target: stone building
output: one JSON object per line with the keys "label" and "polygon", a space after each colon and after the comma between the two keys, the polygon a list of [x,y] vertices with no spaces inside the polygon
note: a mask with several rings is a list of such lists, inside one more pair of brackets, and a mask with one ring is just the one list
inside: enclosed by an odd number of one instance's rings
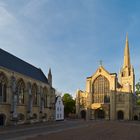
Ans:
{"label": "stone building", "polygon": [[1,49],[0,50],[0,125],[20,124],[27,123],[32,123],[36,122],[54,120],[55,114],[55,90],[52,86],[52,77],[51,70],[49,70],[48,77],[48,78],[45,76],[41,69],[37,68],[30,64],[16,57]]}
{"label": "stone building", "polygon": [[98,68],[94,74],[86,79],[86,89],[85,91],[77,90],[76,97],[76,112],[79,118],[94,119],[121,120],[140,120],[140,107],[136,105],[135,84],[135,75],[133,66],[131,65],[130,58],[129,46],[128,37],[126,37],[126,41],[124,53],[124,62],[122,67],[119,73],[119,77],[118,78],[116,73],[109,73],[101,64]]}

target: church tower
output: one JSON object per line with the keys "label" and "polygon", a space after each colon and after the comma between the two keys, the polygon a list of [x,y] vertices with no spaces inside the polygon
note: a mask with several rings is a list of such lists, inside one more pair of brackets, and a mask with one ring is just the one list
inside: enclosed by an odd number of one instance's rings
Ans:
{"label": "church tower", "polygon": [[120,76],[120,83],[122,87],[122,91],[125,92],[129,92],[134,93],[135,89],[135,78],[134,69],[132,65],[131,66],[130,58],[129,43],[128,38],[128,34],[126,37],[126,40],[124,52],[124,61],[122,69],[121,67]]}
{"label": "church tower", "polygon": [[49,69],[48,78],[48,82],[51,87],[52,87],[52,78],[51,69]]}

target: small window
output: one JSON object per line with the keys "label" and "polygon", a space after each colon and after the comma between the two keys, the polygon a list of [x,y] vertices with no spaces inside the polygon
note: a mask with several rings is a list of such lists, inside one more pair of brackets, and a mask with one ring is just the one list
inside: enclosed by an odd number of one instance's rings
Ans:
{"label": "small window", "polygon": [[129,69],[129,77],[131,75],[131,71]]}

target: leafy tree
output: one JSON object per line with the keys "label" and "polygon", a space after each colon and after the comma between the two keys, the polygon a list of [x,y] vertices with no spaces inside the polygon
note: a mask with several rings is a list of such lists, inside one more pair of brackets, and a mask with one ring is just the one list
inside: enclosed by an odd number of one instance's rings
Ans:
{"label": "leafy tree", "polygon": [[140,95],[140,80],[136,85],[136,94],[139,95]]}
{"label": "leafy tree", "polygon": [[75,101],[69,93],[65,93],[62,98],[63,99],[64,107],[64,111],[65,117],[69,117],[67,116],[71,113],[75,113]]}
{"label": "leafy tree", "polygon": [[140,105],[140,79],[139,81],[136,85],[136,95],[138,96],[137,99],[137,105]]}

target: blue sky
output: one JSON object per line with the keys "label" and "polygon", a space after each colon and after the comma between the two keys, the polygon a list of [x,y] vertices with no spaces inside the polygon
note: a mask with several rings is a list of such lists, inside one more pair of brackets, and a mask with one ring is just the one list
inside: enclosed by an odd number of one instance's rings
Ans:
{"label": "blue sky", "polygon": [[79,89],[85,90],[85,85],[86,77],[90,76],[95,72],[99,65],[99,61],[103,60],[103,66],[110,72],[114,72],[118,73],[123,63],[123,57],[126,34],[128,32],[131,57],[131,62],[135,68],[136,80],[140,79],[140,29],[140,0],[129,0],[125,1],[121,0],[0,0],[0,44],[1,48],[34,65],[41,68],[47,76],[48,70],[51,66],[53,77],[53,86],[59,91],[63,93],[68,92],[74,95],[76,90]]}

